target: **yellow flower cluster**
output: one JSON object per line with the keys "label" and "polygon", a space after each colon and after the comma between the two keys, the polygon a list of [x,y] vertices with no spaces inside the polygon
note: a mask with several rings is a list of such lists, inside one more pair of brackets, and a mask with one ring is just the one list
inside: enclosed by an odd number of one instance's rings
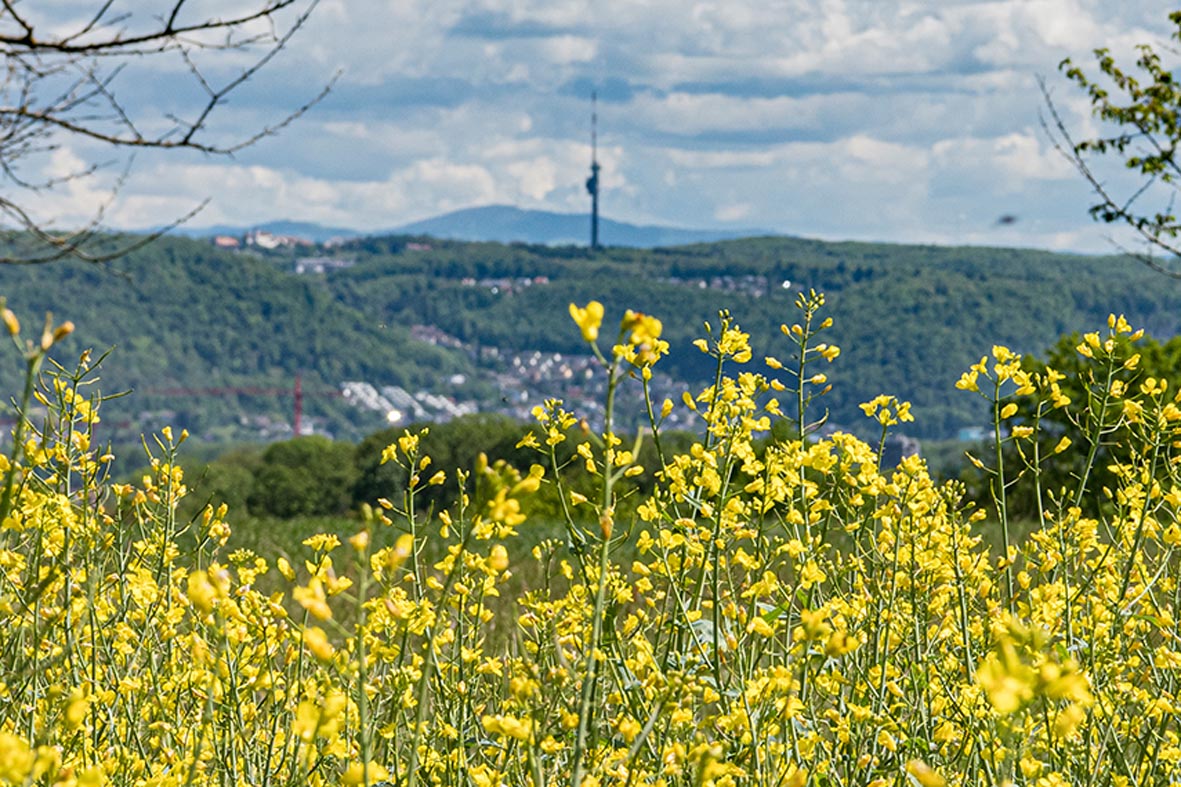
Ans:
{"label": "yellow flower cluster", "polygon": [[[685,451],[664,455],[659,427],[673,405],[648,398],[651,367],[667,350],[658,319],[629,310],[604,364],[609,376],[605,421],[594,428],[553,400],[535,409],[541,431],[521,441],[546,461],[525,471],[482,456],[470,472],[433,474],[419,434],[405,433],[382,454],[409,478],[403,497],[365,508],[354,532],[315,535],[280,557],[233,548],[229,511],[213,507],[192,523],[175,515],[185,487],[171,431],[156,442],[149,473],[135,486],[109,483],[109,458],[92,448],[98,405],[79,394],[92,369],[51,374],[38,392],[55,415],[34,423],[22,417],[0,470],[0,785],[104,785],[574,785],[738,786],[1171,784],[1181,769],[1181,461],[1181,409],[1168,381],[1148,378],[1102,386],[1114,364],[1135,372],[1107,343],[1136,333],[1113,317],[1108,338],[1084,338],[1079,353],[1091,363],[1088,394],[1116,404],[1086,413],[1066,396],[1062,373],[1030,370],[1007,348],[996,346],[957,385],[986,396],[994,407],[997,447],[991,511],[966,502],[962,484],[935,482],[918,456],[884,467],[878,449],[846,433],[819,436],[807,406],[828,384],[809,364],[835,361],[840,350],[816,337],[831,326],[819,294],[800,297],[800,322],[784,327],[789,361],[766,360],[768,375],[750,370],[750,338],[725,312],[698,345],[717,362],[716,382],[684,399],[701,431]],[[1029,447],[1044,408],[1065,409],[1110,446],[1112,486],[1091,489],[1087,453],[1061,439],[1056,459],[1079,461],[1077,490],[1043,490],[1040,520],[1026,539],[1009,542],[1003,443],[1016,445],[1030,475],[1044,458]],[[533,496],[553,484],[565,535],[521,549]],[[632,443],[614,430],[614,394],[621,384],[643,387],[649,429]],[[884,431],[912,419],[907,403],[882,395],[862,406]],[[605,308],[593,302],[570,313],[595,353]],[[429,485],[450,483],[456,489],[450,507],[424,510],[418,495]],[[620,479],[644,476],[642,500],[621,507]],[[661,459],[655,475],[639,464],[649,445]],[[561,454],[570,431],[581,422],[585,439]],[[508,593],[517,573],[531,577],[519,594]]]}
{"label": "yellow flower cluster", "polygon": [[899,401],[896,397],[882,394],[870,401],[859,405],[867,417],[875,419],[884,427],[894,426],[904,422],[913,422],[914,418],[910,411],[911,403]]}

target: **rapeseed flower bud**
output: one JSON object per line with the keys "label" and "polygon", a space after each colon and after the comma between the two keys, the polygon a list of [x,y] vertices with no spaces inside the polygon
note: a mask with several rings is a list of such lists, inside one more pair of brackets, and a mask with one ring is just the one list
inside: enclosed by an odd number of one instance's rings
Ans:
{"label": "rapeseed flower bud", "polygon": [[13,312],[9,308],[4,308],[0,313],[0,319],[2,319],[7,329],[11,336],[19,335],[20,327],[19,321]]}
{"label": "rapeseed flower bud", "polygon": [[496,544],[491,548],[489,556],[489,567],[497,572],[503,572],[508,568],[509,562],[509,558],[507,550],[502,544]]}

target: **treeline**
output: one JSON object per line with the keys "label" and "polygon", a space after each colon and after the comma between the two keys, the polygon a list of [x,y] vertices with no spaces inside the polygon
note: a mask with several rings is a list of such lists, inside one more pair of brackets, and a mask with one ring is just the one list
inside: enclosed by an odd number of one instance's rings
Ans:
{"label": "treeline", "polygon": [[[206,463],[190,465],[185,475],[192,491],[186,504],[190,514],[210,503],[225,503],[237,514],[284,519],[303,516],[341,515],[358,509],[363,504],[375,505],[380,498],[401,502],[409,477],[408,470],[393,462],[383,462],[383,450],[407,433],[416,434],[426,431],[421,443],[423,453],[432,459],[430,466],[419,471],[424,480],[443,470],[447,483],[426,486],[418,493],[419,505],[426,507],[454,497],[457,469],[470,473],[482,454],[492,461],[503,460],[527,474],[532,464],[547,462],[539,452],[518,444],[533,428],[502,415],[476,414],[440,424],[420,424],[382,430],[356,444],[315,436],[305,436],[268,445],[237,448]],[[563,464],[570,460],[577,444],[587,437],[573,432],[569,441],[560,447]]]}
{"label": "treeline", "polygon": [[[475,482],[482,455],[488,462],[504,461],[525,475],[535,463],[547,468],[546,478],[554,479],[547,456],[521,442],[531,432],[544,447],[544,437],[533,427],[505,416],[476,414],[440,424],[421,424],[382,430],[355,444],[316,436],[305,436],[264,446],[240,447],[206,462],[182,461],[190,493],[182,505],[182,514],[192,519],[206,506],[225,503],[237,518],[289,519],[350,514],[383,498],[401,506],[410,476],[408,469],[383,459],[383,451],[405,434],[421,434],[421,452],[432,459],[427,467],[416,470],[421,482],[415,498],[420,513],[455,500],[459,470],[468,475],[468,490]],[[591,493],[591,482],[576,454],[578,444],[595,438],[576,425],[555,449],[566,490]],[[651,487],[660,463],[653,442],[641,442],[637,455],[646,472],[619,481],[621,514]],[[527,498],[528,514],[542,522],[561,522],[562,503],[555,485],[545,484],[540,492]],[[663,451],[686,451],[693,438],[688,433],[670,433],[660,438]],[[446,481],[434,485],[427,481],[441,471]]]}

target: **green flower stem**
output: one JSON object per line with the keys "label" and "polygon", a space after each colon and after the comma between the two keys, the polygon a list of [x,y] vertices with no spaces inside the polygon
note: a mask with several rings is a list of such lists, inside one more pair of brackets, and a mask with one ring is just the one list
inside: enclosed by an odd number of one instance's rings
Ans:
{"label": "green flower stem", "polygon": [[1010,531],[1006,497],[1007,493],[1002,447],[1001,426],[1001,409],[1000,384],[998,380],[993,401],[993,416],[996,477],[993,497],[996,507],[1002,535],[1005,587],[1005,603],[1011,613],[1014,607],[1013,573],[1009,564],[1010,556]]}
{"label": "green flower stem", "polygon": [[598,675],[597,664],[597,653],[602,633],[603,612],[605,607],[613,513],[613,486],[614,476],[609,458],[613,450],[611,444],[615,395],[618,382],[618,361],[614,361],[608,367],[607,393],[604,420],[604,437],[606,444],[603,491],[600,515],[603,529],[599,550],[599,569],[591,635],[584,661],[584,674],[581,694],[571,780],[571,787],[580,787],[586,775],[585,755],[592,711],[592,700]]}
{"label": "green flower stem", "polygon": [[13,448],[11,460],[11,467],[6,478],[3,493],[0,497],[0,523],[7,519],[12,509],[12,501],[19,464],[24,455],[24,436],[28,421],[27,413],[39,371],[44,359],[44,352],[38,352],[26,357],[27,365],[23,391],[17,415],[18,420],[13,435]]}
{"label": "green flower stem", "polygon": [[[357,552],[358,588],[356,599],[356,613],[357,617],[356,632],[358,659],[358,710],[362,765],[362,787],[369,787],[369,764],[372,759],[372,733],[370,727],[370,713],[367,690],[368,669],[367,660],[367,647],[365,639],[367,619],[365,604],[368,593],[369,572],[364,558],[368,553],[367,547]],[[368,535],[369,522],[366,522],[365,531]]]}

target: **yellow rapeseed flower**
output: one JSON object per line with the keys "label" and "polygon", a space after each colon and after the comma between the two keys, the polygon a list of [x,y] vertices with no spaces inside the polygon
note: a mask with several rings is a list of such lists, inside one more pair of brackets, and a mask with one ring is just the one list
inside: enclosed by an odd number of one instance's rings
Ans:
{"label": "yellow rapeseed flower", "polygon": [[481,718],[481,723],[489,734],[506,736],[522,741],[527,741],[530,737],[532,729],[532,722],[527,719],[522,720],[510,715],[486,715]]}
{"label": "yellow rapeseed flower", "polygon": [[960,378],[955,384],[956,389],[971,391],[979,391],[977,380],[978,378],[978,372],[974,369],[963,373]]}
{"label": "yellow rapeseed flower", "polygon": [[933,769],[923,761],[915,759],[908,762],[906,768],[907,772],[916,780],[921,787],[943,787],[947,784],[946,780]]}
{"label": "yellow rapeseed flower", "polygon": [[329,620],[332,616],[332,612],[326,601],[326,594],[322,582],[317,578],[313,577],[306,587],[296,587],[292,592],[293,599],[318,620]]}
{"label": "yellow rapeseed flower", "polygon": [[5,731],[0,731],[0,783],[17,785],[25,783],[27,778],[31,775],[35,761],[34,753],[24,739]]}
{"label": "yellow rapeseed flower", "polygon": [[322,661],[331,661],[335,654],[335,650],[328,640],[326,633],[320,627],[311,627],[304,630],[302,637],[303,643],[314,656]]}
{"label": "yellow rapeseed flower", "polygon": [[359,553],[364,553],[368,548],[370,541],[370,536],[369,532],[365,530],[361,530],[348,539],[350,545]]}
{"label": "yellow rapeseed flower", "polygon": [[1059,712],[1054,723],[1054,730],[1059,739],[1069,739],[1086,718],[1086,711],[1081,703],[1072,703]]}
{"label": "yellow rapeseed flower", "polygon": [[602,303],[592,300],[584,307],[578,307],[572,302],[569,306],[569,312],[571,317],[580,329],[584,341],[593,342],[598,338],[599,329],[603,321],[604,311]]}
{"label": "yellow rapeseed flower", "polygon": [[1011,644],[1005,643],[999,653],[994,652],[988,655],[977,669],[976,682],[985,692],[990,702],[998,712],[1005,715],[1012,714],[1027,702],[1033,698],[1036,676],[1034,670],[1020,660]]}
{"label": "yellow rapeseed flower", "polygon": [[188,596],[193,605],[206,614],[212,612],[214,608],[214,603],[218,595],[217,589],[209,580],[208,574],[204,571],[196,571],[190,574],[188,584]]}
{"label": "yellow rapeseed flower", "polygon": [[380,765],[371,761],[363,766],[360,762],[351,763],[341,777],[341,783],[345,785],[356,785],[367,784],[372,785],[387,779],[389,775],[387,769]]}
{"label": "yellow rapeseed flower", "polygon": [[630,332],[628,340],[632,345],[654,344],[660,337],[662,332],[662,322],[653,316],[627,309],[621,324],[622,331]]}
{"label": "yellow rapeseed flower", "polygon": [[283,577],[289,581],[294,581],[296,574],[286,557],[281,556],[276,559],[276,566]]}
{"label": "yellow rapeseed flower", "polygon": [[71,693],[64,716],[68,729],[75,729],[80,726],[85,719],[90,707],[90,695],[81,687],[77,687]]}

